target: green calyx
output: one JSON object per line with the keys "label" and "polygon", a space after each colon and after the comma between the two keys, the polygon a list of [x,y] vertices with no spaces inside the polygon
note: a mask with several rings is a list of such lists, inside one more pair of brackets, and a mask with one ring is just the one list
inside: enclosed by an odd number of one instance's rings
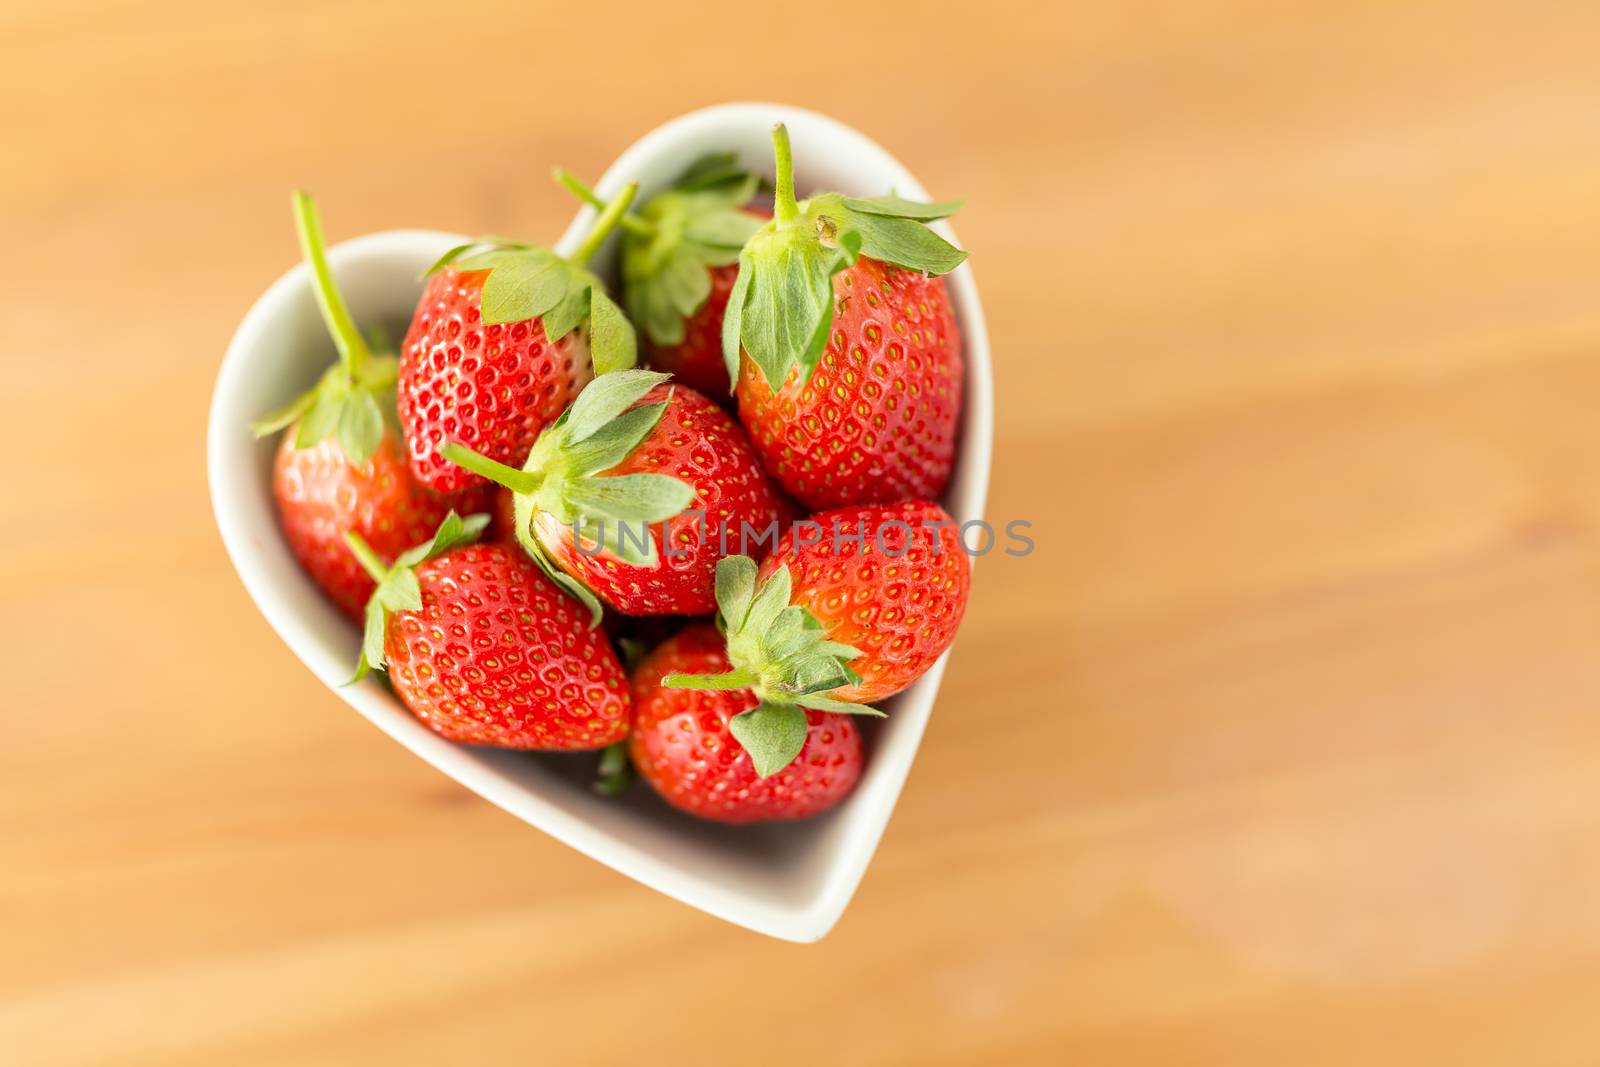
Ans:
{"label": "green calyx", "polygon": [[347,545],[377,586],[366,606],[362,649],[355,673],[348,684],[361,680],[373,669],[385,669],[385,632],[389,612],[406,610],[415,611],[422,608],[421,590],[414,569],[420,563],[437,557],[454,548],[475,541],[489,521],[488,514],[474,514],[463,519],[452,510],[441,523],[432,540],[401,553],[392,564],[386,565],[358,534],[348,530],[344,536]]}
{"label": "green calyx", "polygon": [[614,797],[624,793],[634,778],[626,741],[619,741],[601,750],[592,787],[595,792],[603,796]]}
{"label": "green calyx", "polygon": [[667,401],[635,406],[653,387],[669,379],[666,373],[626,369],[594,378],[567,410],[538,437],[521,471],[491,460],[457,443],[447,443],[439,449],[445,458],[515,492],[516,536],[524,548],[554,582],[589,607],[594,625],[600,620],[601,604],[591,591],[554,565],[532,528],[535,513],[548,513],[594,546],[593,553],[607,551],[628,564],[654,569],[660,562],[648,526],[677,516],[694,501],[694,488],[677,478],[650,472],[605,476],[649,436],[666,411]]}
{"label": "green calyx", "polygon": [[488,236],[450,249],[428,269],[428,275],[448,266],[460,271],[487,271],[481,294],[481,318],[486,325],[506,324],[539,318],[547,340],[552,344],[586,323],[589,329],[588,343],[595,372],[599,375],[630,367],[636,364],[636,340],[633,326],[605,290],[604,284],[585,266],[607,237],[621,223],[638,188],[633,182],[603,208],[590,231],[573,255],[565,259],[549,249]]}
{"label": "green calyx", "polygon": [[250,423],[256,437],[270,435],[298,422],[293,443],[296,448],[310,448],[334,433],[348,460],[358,465],[366,463],[383,439],[387,412],[393,411],[393,392],[397,376],[397,360],[392,354],[377,355],[358,329],[335,283],[328,261],[318,211],[310,195],[298,190],[292,195],[292,206],[302,253],[312,273],[312,291],[338,354],[338,362],[327,370],[312,388],[285,405]]}
{"label": "green calyx", "polygon": [[934,276],[954,270],[967,256],[928,228],[927,223],[951,216],[962,202],[919,203],[891,195],[856,199],[836,193],[821,193],[799,202],[795,198],[792,156],[787,130],[779,123],[773,133],[777,170],[774,218],[749,239],[739,257],[740,268],[723,323],[723,350],[732,380],[737,380],[741,347],[757,365],[774,391],[781,388],[792,368],[799,366],[802,380],[809,379],[826,345],[833,314],[832,277],[862,256]]}
{"label": "green calyx", "polygon": [[749,689],[760,699],[758,706],[731,719],[730,731],[750,755],[759,776],[768,777],[791,763],[802,749],[807,733],[806,709],[835,713],[882,716],[879,710],[829,695],[830,691],[861,681],[848,664],[862,653],[856,648],[827,640],[820,623],[804,607],[791,604],[791,576],[781,564],[763,583],[757,584],[757,564],[748,556],[729,556],[718,562],[715,594],[732,670],[719,675],[666,675],[661,684],[671,688],[714,690]]}
{"label": "green calyx", "polygon": [[[630,318],[642,327],[652,342],[660,346],[677,345],[685,339],[685,321],[701,309],[711,293],[711,268],[736,262],[746,241],[764,225],[761,219],[741,209],[756,193],[760,181],[739,167],[732,152],[701,157],[670,190],[652,196],[637,215],[624,216],[621,261],[624,295]],[[602,202],[586,187],[566,171],[557,170],[555,178],[581,200],[597,206]]]}

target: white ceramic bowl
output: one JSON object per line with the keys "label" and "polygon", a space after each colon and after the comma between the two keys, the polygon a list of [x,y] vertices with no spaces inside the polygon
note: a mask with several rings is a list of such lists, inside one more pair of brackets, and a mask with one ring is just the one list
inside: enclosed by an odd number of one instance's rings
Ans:
{"label": "white ceramic bowl", "polygon": [[[310,385],[334,356],[301,264],[273,284],[244,317],[223,360],[212,400],[208,437],[209,482],[216,518],[233,564],[261,612],[292,650],[329,688],[396,741],[476,793],[578,850],[663,893],[749,929],[797,942],[820,939],[839,918],[864,874],[907,776],[939,687],[945,660],[885,707],[890,717],[869,738],[868,764],[854,795],[829,815],[801,823],[730,829],[672,812],[639,783],[621,800],[602,799],[588,791],[593,757],[530,755],[455,745],[426,730],[376,679],[344,687],[357,654],[358,633],[297,566],[280,535],[269,488],[273,441],[253,440],[247,422]],[[863,196],[894,190],[910,198],[929,199],[924,187],[881,147],[851,128],[815,113],[777,104],[729,104],[687,114],[652,131],[627,150],[596,184],[605,198],[637,178],[642,197],[667,185],[694,159],[713,150],[734,150],[749,168],[771,175],[770,128],[782,120],[791,131],[801,194],[825,188]],[[405,229],[378,233],[332,247],[331,264],[359,322],[381,321],[403,331],[420,293],[419,274],[461,235]],[[970,270],[965,264],[947,278],[965,342],[967,384],[958,469],[944,504],[959,521],[981,518],[990,468],[993,415],[991,362],[983,315]],[[555,247],[570,252],[593,214],[585,208]],[[598,266],[608,273],[614,249],[607,247]]]}

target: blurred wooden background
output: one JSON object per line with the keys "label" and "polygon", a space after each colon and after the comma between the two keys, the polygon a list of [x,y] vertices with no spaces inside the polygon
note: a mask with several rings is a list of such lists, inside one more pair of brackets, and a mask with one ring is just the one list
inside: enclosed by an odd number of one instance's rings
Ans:
{"label": "blurred wooden background", "polygon": [[[1596,1064],[1600,1054],[1600,82],[1600,8],[1592,3],[1362,3],[790,5],[784,26],[758,5],[182,4],[5,2],[0,8],[0,335],[4,356],[0,579],[0,1061],[13,1065],[503,1063]],[[284,198],[293,184],[318,192],[333,239],[406,224],[554,237],[574,207],[546,176],[556,161],[591,175],[642,130],[693,106],[734,98],[780,98],[838,114],[884,141],[940,195],[970,198],[957,223],[988,303],[1001,397],[991,516],[1035,522],[1037,554],[987,560],[917,769],[857,900],[831,937],[811,948],[766,941],[660,897],[531,831],[412,759],[318,686],[248,603],[215,534],[202,476],[204,415],[220,352],[250,300],[297,257]]]}

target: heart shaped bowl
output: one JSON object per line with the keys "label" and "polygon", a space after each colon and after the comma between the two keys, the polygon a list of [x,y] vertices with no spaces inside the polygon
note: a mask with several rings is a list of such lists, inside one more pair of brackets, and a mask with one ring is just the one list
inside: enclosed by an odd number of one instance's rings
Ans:
{"label": "heart shaped bowl", "polygon": [[[377,679],[344,686],[357,656],[359,634],[297,566],[279,532],[269,484],[274,441],[252,439],[248,421],[308,387],[334,358],[302,264],[273,284],[246,314],[226,352],[214,389],[208,431],[208,475],[215,516],[229,555],[259,610],[298,657],[336,694],[396,741],[472,791],[564,843],[667,895],[752,930],[792,941],[816,941],[834,925],[858,886],[904,784],[936,697],[947,658],[884,707],[889,717],[868,733],[868,762],[856,791],[834,811],[811,821],[732,828],[691,819],[668,808],[639,783],[621,799],[600,798],[588,789],[593,759],[518,753],[451,744],[422,726]],[[910,198],[931,199],[921,184],[884,149],[857,131],[822,115],[779,104],[728,104],[690,113],[653,130],[626,151],[595,186],[608,199],[632,179],[641,182],[641,198],[669,185],[695,158],[712,151],[735,151],[750,170],[771,174],[770,130],[777,120],[787,124],[795,147],[798,189],[873,195],[893,190]],[[331,267],[358,320],[405,328],[420,293],[422,271],[462,235],[397,229],[350,240],[331,249]],[[990,354],[981,306],[970,270],[965,264],[947,277],[963,336],[967,378],[958,467],[943,504],[959,522],[981,518],[991,462],[993,406]],[[555,248],[571,252],[593,214],[584,208]],[[599,274],[615,278],[614,243],[595,261]]]}

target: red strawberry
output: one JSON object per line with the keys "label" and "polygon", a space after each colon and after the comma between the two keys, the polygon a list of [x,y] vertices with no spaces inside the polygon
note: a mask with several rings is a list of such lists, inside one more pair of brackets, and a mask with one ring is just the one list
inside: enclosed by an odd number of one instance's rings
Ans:
{"label": "red strawberry", "polygon": [[360,466],[350,461],[339,443],[330,437],[308,448],[297,448],[294,433],[286,434],[275,456],[273,487],[286,540],[298,561],[336,604],[358,622],[375,583],[351,556],[342,537],[345,531],[356,531],[385,562],[430,536],[453,506],[472,508],[483,494],[473,491],[448,497],[424,489],[412,479],[397,435],[386,431],[372,455]]}
{"label": "red strawberry", "polygon": [[829,343],[808,381],[798,367],[789,371],[784,387],[775,394],[758,367],[748,358],[742,363],[737,393],[740,416],[773,476],[795,497],[813,508],[941,495],[947,485],[954,463],[964,374],[960,340],[943,279],[906,271],[863,257],[832,281],[837,307]]}
{"label": "red strawberry", "polygon": [[758,704],[729,727],[765,773],[784,766],[801,750],[807,712],[882,714],[863,704],[898,693],[932,666],[952,641],[965,607],[970,570],[952,520],[937,504],[915,503],[843,508],[797,522],[761,568],[750,558],[731,555],[717,565],[717,597],[729,668],[721,673],[677,673],[662,680],[666,687],[708,691],[750,690]]}
{"label": "red strawberry", "polygon": [[858,199],[827,192],[796,203],[788,135],[781,125],[773,130],[778,164],[774,219],[746,243],[724,320],[723,345],[727,367],[737,372],[738,411],[769,471],[792,496],[812,509],[940,495],[948,482],[954,461],[964,373],[961,339],[942,276],[966,257],[924,225],[954,213],[959,203],[923,204],[888,196]]}
{"label": "red strawberry", "polygon": [[635,717],[629,747],[637,772],[672,806],[701,817],[731,824],[811,817],[834,806],[852,791],[862,771],[863,753],[860,732],[849,716],[812,711],[794,713],[796,753],[777,767],[761,767],[735,736],[752,720],[760,701],[750,689],[700,691],[663,687],[662,677],[675,674],[720,674],[730,668],[722,636],[710,623],[693,624],[649,653],[631,672]]}
{"label": "red strawberry", "polygon": [[601,601],[628,615],[701,614],[714,610],[715,562],[731,551],[760,551],[774,544],[785,504],[764,472],[741,428],[728,413],[690,388],[664,385],[667,375],[635,369],[599,376],[536,443],[520,472],[454,444],[445,446],[445,457],[516,491],[516,537],[558,582],[591,607],[597,619]]}
{"label": "red strawberry", "polygon": [[569,260],[547,249],[500,241],[479,241],[452,249],[434,266],[403,345],[399,376],[399,412],[416,478],[437,491],[457,491],[480,483],[471,473],[442,459],[441,446],[456,441],[504,463],[520,462],[543,428],[570,403],[592,374],[634,365],[635,340],[632,326],[606,294],[603,284],[583,266],[623,215],[637,188],[631,185],[602,212],[584,243]]}
{"label": "red strawberry", "polygon": [[392,423],[395,357],[374,354],[356,326],[332,278],[315,204],[304,192],[296,192],[292,201],[302,249],[312,273],[312,287],[340,359],[312,389],[252,425],[258,437],[289,427],[274,458],[273,492],[285,538],[297,561],[340,608],[358,621],[375,585],[346,549],[343,532],[355,530],[385,562],[429,536],[453,506],[471,510],[481,494],[452,498],[435,494],[413,481]]}
{"label": "red strawberry", "polygon": [[514,541],[516,537],[515,496],[511,490],[502,486],[495,486],[488,511],[491,517],[485,536],[489,540]]}
{"label": "red strawberry", "polygon": [[[733,391],[720,345],[723,315],[736,275],[740,250],[771,212],[746,206],[758,189],[758,179],[738,166],[734,153],[703,156],[669,189],[650,198],[638,213],[622,219],[621,266],[624,297],[631,318],[642,329],[647,364],[719,401]],[[557,170],[556,178],[579,198],[597,207],[603,202],[568,172]]]}
{"label": "red strawberry", "polygon": [[781,567],[790,574],[792,592],[788,602],[801,606],[820,624],[828,640],[861,649],[862,655],[848,664],[861,680],[832,691],[831,695],[846,702],[871,703],[900,692],[928,670],[953,641],[965,609],[970,583],[970,566],[953,519],[937,503],[914,501],[891,505],[849,507],[818,513],[796,524],[760,568],[760,579],[770,579]]}
{"label": "red strawberry", "polygon": [[349,536],[349,546],[378,584],[368,608],[358,679],[370,668],[386,668],[396,694],[422,722],[451,741],[521,749],[572,750],[603,748],[626,736],[631,703],[623,669],[603,632],[590,628],[581,607],[553,586],[515,545],[470,543],[488,520],[483,514],[462,520],[451,512],[430,543],[416,546],[385,568],[358,536]]}

